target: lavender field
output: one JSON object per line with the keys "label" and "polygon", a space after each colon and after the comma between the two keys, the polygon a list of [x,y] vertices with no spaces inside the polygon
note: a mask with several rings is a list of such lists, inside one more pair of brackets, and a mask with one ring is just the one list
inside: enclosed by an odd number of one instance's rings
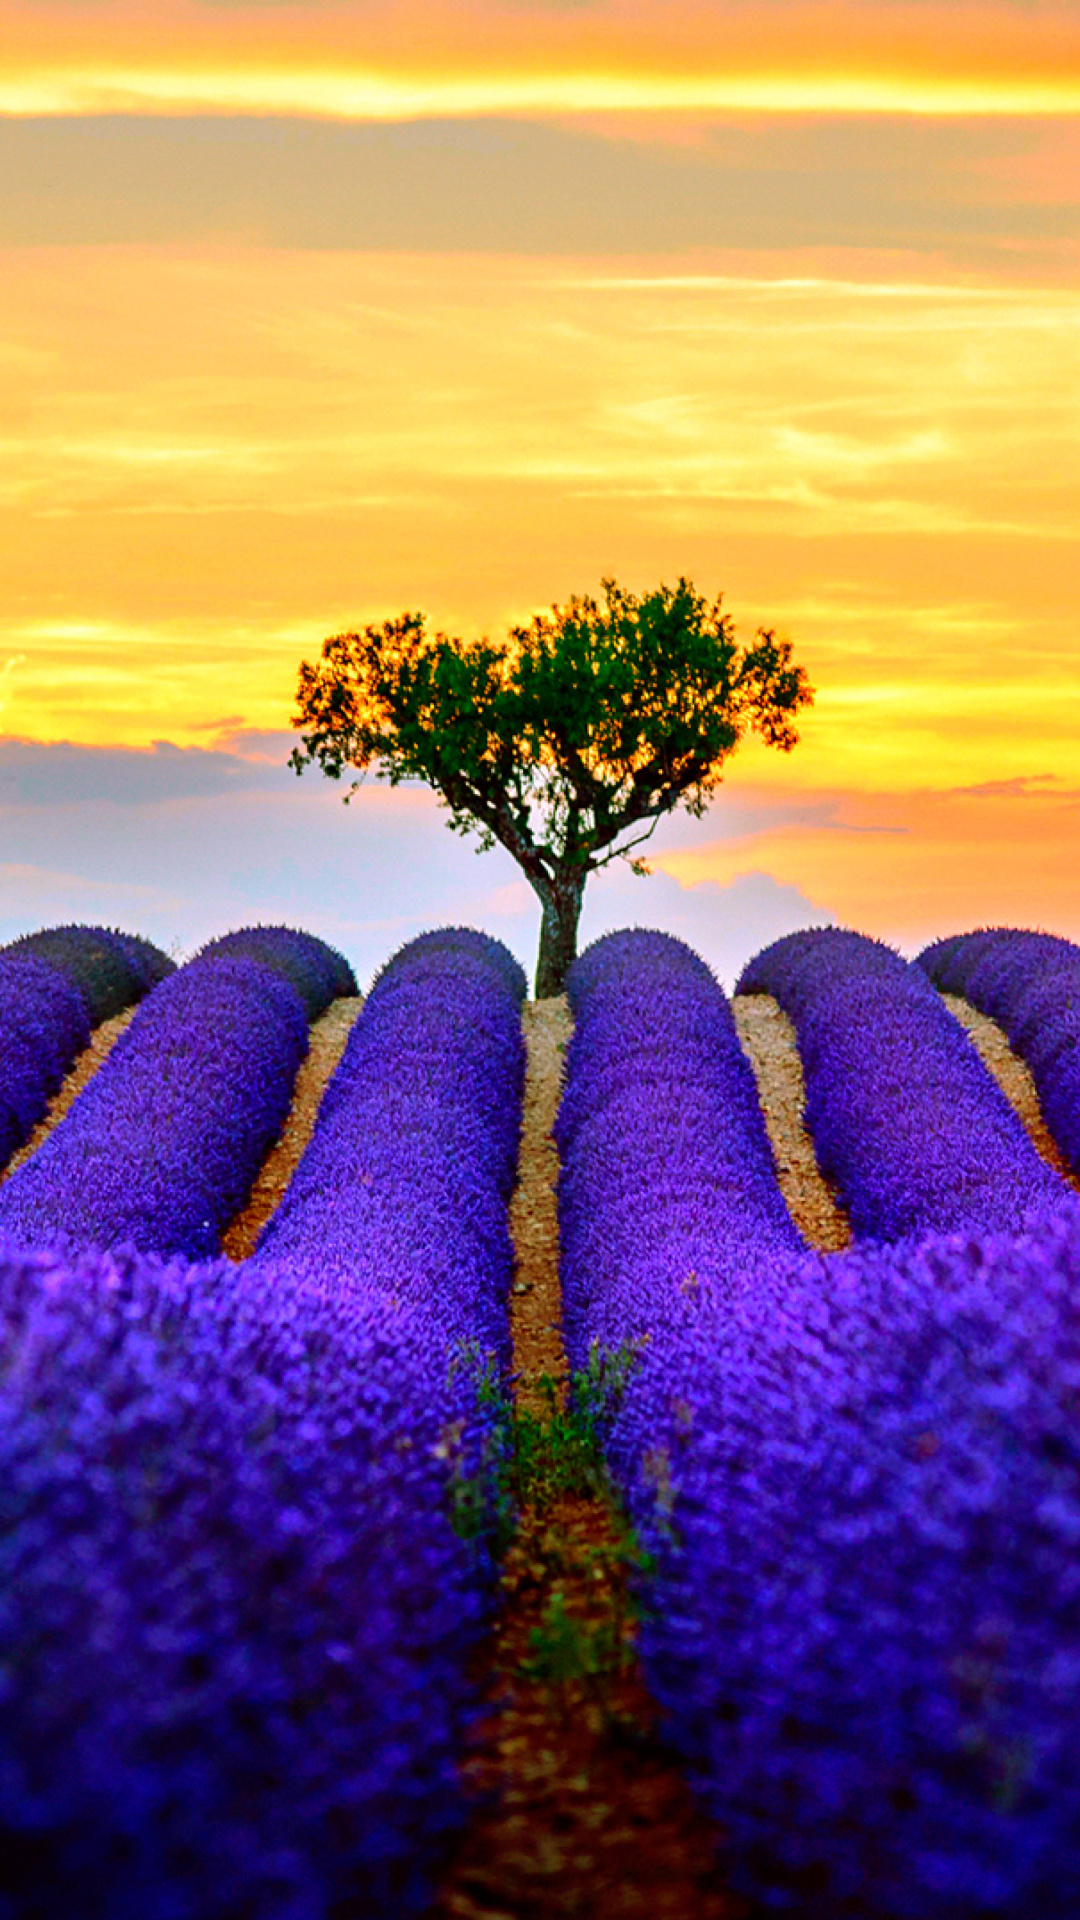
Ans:
{"label": "lavender field", "polygon": [[[72,926],[26,937],[0,954],[0,1312],[4,1320],[0,1414],[0,1920],[358,1920],[498,1911],[496,1891],[448,1896],[444,1876],[479,1815],[467,1769],[524,1498],[521,1316],[510,1215],[528,1087],[524,974],[500,943],[465,928],[431,932],[389,958],[362,1000],[348,963],[317,939],[285,928],[244,928],[177,966],[136,936]],[[782,938],[751,961],[729,1002],[703,960],[669,935],[609,934],[574,963],[557,1143],[561,1340],[606,1500],[628,1530],[638,1657],[669,1762],[689,1783],[723,1886],[693,1913],[963,1920],[1066,1920],[1080,1898],[1080,949],[1047,934],[984,930],[937,942],[912,963],[858,933],[826,928]],[[222,1255],[272,1149],[295,1121],[297,1077],[319,1023],[344,1002],[358,1010],[294,1171],[248,1259]],[[812,1159],[851,1244],[825,1251],[789,1204],[795,1159],[743,1038],[761,1009],[785,1038]],[[959,995],[1033,1089],[1054,1152],[1043,1152],[942,995]],[[537,1838],[537,1893],[503,1912],[586,1912],[557,1877],[544,1882]],[[562,1694],[562,1719],[602,1702],[603,1675]],[[603,1912],[640,1910],[617,1888]]]}

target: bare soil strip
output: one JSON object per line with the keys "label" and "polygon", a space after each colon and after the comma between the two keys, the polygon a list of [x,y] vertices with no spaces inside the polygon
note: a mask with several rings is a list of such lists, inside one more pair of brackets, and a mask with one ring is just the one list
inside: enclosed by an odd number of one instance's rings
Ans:
{"label": "bare soil strip", "polygon": [[1045,1124],[1037,1091],[1029,1070],[1021,1057],[1014,1052],[1002,1028],[991,1018],[979,1012],[961,996],[945,993],[940,996],[949,1010],[965,1029],[988,1070],[996,1080],[1022,1121],[1035,1147],[1047,1163],[1079,1190],[1080,1181],[1073,1177],[1065,1160]]}
{"label": "bare soil strip", "polygon": [[[627,1593],[627,1543],[606,1499],[563,1495],[524,1508],[503,1571],[505,1605],[485,1669],[487,1708],[466,1761],[466,1785],[478,1802],[432,1913],[432,1920],[546,1920],[549,1915],[603,1920],[736,1920],[746,1909],[723,1888],[716,1863],[718,1834],[694,1805],[679,1768],[657,1738],[655,1711],[633,1656],[634,1623]],[[558,1101],[570,1016],[564,999],[528,1004],[523,1015],[528,1057],[522,1153],[511,1217],[518,1257],[512,1308],[517,1407],[539,1415],[565,1392],[567,1368],[561,1340],[556,1193],[557,1153],[549,1136]],[[545,1394],[543,1375],[557,1385]]]}
{"label": "bare soil strip", "polygon": [[38,1148],[68,1111],[75,1099],[99,1068],[124,1029],[130,1024],[137,1007],[133,1006],[96,1027],[87,1046],[78,1056],[44,1115],[22,1147],[16,1151],[0,1174],[0,1181],[5,1179],[25,1162]]}
{"label": "bare soil strip", "polygon": [[822,1251],[837,1251],[850,1245],[851,1233],[848,1218],[833,1187],[821,1175],[812,1140],[803,1123],[805,1088],[794,1025],[772,996],[754,994],[734,997],[731,1003],[739,1038],[756,1077],[759,1096],[775,1158],[779,1185],[795,1224],[811,1246]]}
{"label": "bare soil strip", "polygon": [[256,1179],[248,1205],[235,1217],[223,1237],[222,1251],[231,1261],[240,1262],[252,1256],[259,1232],[277,1208],[314,1129],[319,1106],[327,1084],[339,1062],[353,1026],[363,1006],[363,997],[340,997],[311,1025],[308,1051],[299,1069],[290,1110],[282,1135],[267,1156]]}

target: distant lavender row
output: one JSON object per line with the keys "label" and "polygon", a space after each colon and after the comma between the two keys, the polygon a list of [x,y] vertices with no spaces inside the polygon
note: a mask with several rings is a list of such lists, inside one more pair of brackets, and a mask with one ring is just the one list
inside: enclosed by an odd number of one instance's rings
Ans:
{"label": "distant lavender row", "polygon": [[1051,1206],[1067,1202],[1068,1189],[1038,1155],[1016,1113],[922,973],[882,943],[838,929],[815,929],[783,937],[749,963],[735,991],[772,994],[795,1024],[806,1087],[806,1120],[824,1174],[835,1182],[847,1207],[856,1238],[893,1242],[907,1235],[967,1228],[1018,1229]]}
{"label": "distant lavender row", "polygon": [[0,1168],[26,1142],[75,1060],[88,1043],[93,1025],[139,999],[173,964],[147,942],[103,928],[71,926],[30,934],[0,949]]}
{"label": "distant lavender row", "polygon": [[918,964],[940,990],[960,994],[979,1010],[997,1021],[1032,1072],[1046,1124],[1072,1171],[1080,1175],[1080,947],[1061,937],[1011,929],[990,929],[952,937],[931,944],[918,957]]}
{"label": "distant lavender row", "polygon": [[174,962],[151,942],[140,937],[100,926],[62,925],[23,935],[0,950],[0,957],[33,957],[61,975],[79,994],[85,1004],[92,1027],[116,1015],[139,1000],[174,969]]}
{"label": "distant lavender row", "polygon": [[255,926],[230,932],[207,943],[196,957],[202,959],[214,954],[254,960],[289,982],[304,1003],[309,1021],[317,1019],[336,998],[356,996],[358,988],[352,969],[342,955],[323,941],[300,931],[281,926]]}
{"label": "distant lavender row", "polygon": [[[208,951],[159,983],[65,1116],[30,1160],[0,1189],[0,1233],[25,1246],[62,1244],[71,1249],[129,1244],[146,1250],[201,1259],[219,1251],[222,1232],[248,1196],[258,1168],[286,1120],[297,1069],[307,1047],[307,1014],[298,992],[264,961]],[[275,931],[262,928],[261,937],[273,947]],[[322,943],[307,937],[316,962]],[[282,929],[289,951],[298,937]]]}
{"label": "distant lavender row", "polygon": [[[1080,1523],[1072,1404],[1080,1359],[1080,1225],[1069,1211],[1028,1239],[940,1239],[922,1248],[809,1257],[777,1223],[752,1172],[740,1189],[738,1164],[762,1167],[761,1117],[735,1093],[720,1125],[690,1104],[682,1129],[674,1118],[713,1054],[738,1086],[722,995],[691,955],[651,935],[623,935],[589,950],[569,977],[578,1030],[560,1124],[568,1334],[579,1365],[590,1344],[638,1346],[607,1434],[608,1463],[653,1561],[641,1645],[648,1679],[697,1788],[727,1837],[726,1864],[735,1884],[770,1910],[871,1920],[1066,1920],[1080,1900],[1080,1741],[1073,1689],[1080,1666]],[[604,1181],[602,1167],[646,1169],[655,1138],[657,1180]]]}
{"label": "distant lavender row", "polygon": [[322,1920],[348,1912],[389,1920],[420,1912],[445,1838],[464,1816],[456,1763],[476,1695],[468,1667],[494,1600],[486,1531],[497,1446],[490,1361],[505,1356],[509,1251],[504,1214],[520,1123],[522,1058],[518,1006],[525,980],[484,937],[457,933],[407,947],[378,980],[325,1100],[282,1226],[242,1268],[86,1258],[65,1275],[46,1254],[0,1261],[13,1364],[0,1391],[0,1494],[15,1517],[0,1633],[14,1683],[0,1731],[0,1856],[13,1862],[0,1911],[22,1920],[55,1910],[79,1920]]}
{"label": "distant lavender row", "polygon": [[572,1369],[584,1368],[593,1342],[612,1350],[632,1342],[701,1289],[725,1296],[741,1275],[765,1258],[791,1257],[805,1246],[782,1199],[751,1069],[742,1050],[728,1003],[706,965],[687,947],[669,935],[637,931],[607,935],[576,960],[567,984],[576,1024],[568,1052],[566,1089],[554,1131],[562,1160],[559,1189],[562,1285],[566,1342]]}

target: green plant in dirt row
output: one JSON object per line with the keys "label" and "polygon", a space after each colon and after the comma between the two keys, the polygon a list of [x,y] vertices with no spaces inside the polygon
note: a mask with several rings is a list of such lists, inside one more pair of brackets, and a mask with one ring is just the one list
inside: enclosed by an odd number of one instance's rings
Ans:
{"label": "green plant in dirt row", "polygon": [[540,1380],[548,1410],[541,1416],[515,1407],[492,1359],[471,1345],[462,1346],[451,1361],[451,1380],[464,1369],[474,1373],[477,1403],[486,1419],[478,1455],[467,1447],[464,1423],[455,1421],[441,1435],[436,1452],[449,1469],[449,1513],[455,1529],[463,1539],[486,1537],[497,1555],[504,1552],[515,1532],[518,1511],[527,1505],[541,1511],[561,1494],[610,1500],[610,1488],[602,1450],[603,1428],[616,1411],[627,1378],[638,1357],[638,1346],[629,1344],[615,1351],[593,1346],[587,1367],[573,1376],[565,1408],[560,1405],[558,1385],[549,1375]]}
{"label": "green plant in dirt row", "polygon": [[482,848],[501,843],[518,864],[541,903],[541,932],[535,991],[538,998],[559,993],[574,955],[587,875],[618,858],[628,858],[636,871],[648,871],[637,852],[663,816],[680,806],[699,816],[722,779],[724,764],[749,728],[786,752],[798,741],[793,716],[814,697],[803,669],[793,663],[791,644],[764,627],[745,648],[736,643],[730,618],[681,577],[674,589],[663,585],[639,597],[605,579],[602,600],[576,596],[494,642],[427,633],[423,613],[412,612],[325,640],[320,661],[301,663],[295,725],[303,739],[289,759],[297,773],[315,763],[332,779],[373,768],[393,784],[416,778],[431,786],[449,810],[452,829],[478,834]]}
{"label": "green plant in dirt row", "polygon": [[629,1343],[615,1351],[593,1346],[586,1368],[573,1375],[565,1407],[560,1405],[557,1383],[549,1376],[543,1376],[539,1384],[547,1403],[546,1413],[539,1416],[524,1408],[513,1412],[516,1494],[521,1504],[542,1508],[562,1494],[592,1498],[609,1498],[609,1482],[602,1449],[603,1430],[617,1409],[628,1374],[637,1362],[638,1349]]}
{"label": "green plant in dirt row", "polygon": [[612,1538],[579,1550],[572,1558],[566,1573],[579,1576],[584,1596],[584,1611],[571,1612],[563,1585],[555,1586],[540,1624],[529,1632],[530,1653],[521,1664],[522,1677],[557,1685],[573,1681],[595,1679],[623,1670],[635,1660],[630,1629],[644,1617],[645,1610],[632,1582],[652,1569],[653,1561],[614,1502],[609,1509]]}

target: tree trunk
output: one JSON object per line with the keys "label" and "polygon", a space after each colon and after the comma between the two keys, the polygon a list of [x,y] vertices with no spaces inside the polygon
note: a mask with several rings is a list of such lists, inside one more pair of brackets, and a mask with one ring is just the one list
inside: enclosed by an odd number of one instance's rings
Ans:
{"label": "tree trunk", "polygon": [[536,888],[541,901],[542,915],[539,952],[534,992],[537,1000],[558,995],[564,991],[566,974],[577,953],[577,936],[586,876],[579,868],[560,875]]}

